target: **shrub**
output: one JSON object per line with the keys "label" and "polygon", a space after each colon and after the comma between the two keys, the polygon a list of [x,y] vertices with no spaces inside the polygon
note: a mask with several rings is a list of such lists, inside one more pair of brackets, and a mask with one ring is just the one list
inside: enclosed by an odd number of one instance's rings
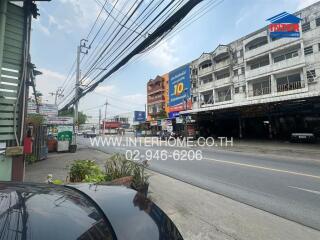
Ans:
{"label": "shrub", "polygon": [[148,163],[147,161],[139,162],[135,162],[127,160],[123,154],[114,154],[114,155],[110,157],[107,161],[105,166],[106,176],[106,180],[111,181],[116,179],[125,177],[130,176],[132,176],[132,187],[138,191],[142,190],[144,193],[147,189],[149,184],[148,181],[149,176],[145,174],[145,168],[147,167]]}
{"label": "shrub", "polygon": [[94,160],[77,160],[72,163],[69,174],[70,178],[70,182],[100,182],[105,180],[105,175],[98,165],[96,164]]}
{"label": "shrub", "polygon": [[29,163],[29,165],[35,163],[37,161],[37,157],[36,156],[32,154],[27,154],[29,155],[25,155],[25,159],[28,165]]}

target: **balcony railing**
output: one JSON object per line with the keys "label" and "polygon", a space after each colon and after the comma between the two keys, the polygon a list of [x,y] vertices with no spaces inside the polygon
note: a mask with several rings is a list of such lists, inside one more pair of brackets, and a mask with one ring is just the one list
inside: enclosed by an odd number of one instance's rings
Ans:
{"label": "balcony railing", "polygon": [[200,102],[200,106],[203,107],[207,107],[205,106],[210,105],[214,104],[213,100],[204,101],[204,100]]}
{"label": "balcony railing", "polygon": [[213,67],[211,66],[209,67],[207,67],[203,69],[200,68],[198,71],[198,76],[202,76],[212,73],[213,69]]}
{"label": "balcony railing", "polygon": [[270,87],[259,88],[252,90],[249,91],[249,95],[250,97],[255,96],[257,96],[269,94],[271,93],[271,87],[269,86]]}
{"label": "balcony railing", "polygon": [[221,102],[230,101],[231,99],[231,95],[229,94],[225,94],[227,95],[223,95],[217,96],[215,97],[215,101],[216,103]]}
{"label": "balcony railing", "polygon": [[285,84],[277,85],[277,92],[282,92],[294,90],[303,88],[304,87],[304,83],[300,82],[302,81],[296,81],[298,82],[294,82]]}

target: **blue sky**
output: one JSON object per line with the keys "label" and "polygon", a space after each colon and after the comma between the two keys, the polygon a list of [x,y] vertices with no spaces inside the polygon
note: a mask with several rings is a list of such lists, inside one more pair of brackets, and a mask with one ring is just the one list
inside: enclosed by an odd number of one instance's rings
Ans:
{"label": "blue sky", "polygon": [[[315,0],[224,0],[221,4],[192,24],[171,38],[160,43],[158,47],[132,63],[109,78],[92,93],[80,101],[80,108],[95,118],[99,115],[97,106],[102,105],[107,97],[109,103],[108,116],[135,110],[143,110],[146,99],[146,82],[151,78],[165,73],[198,57],[204,52],[214,51],[218,44],[226,44],[260,28],[267,24],[266,19],[284,11],[292,13],[315,2]],[[52,103],[54,98],[48,94],[55,91],[63,82],[76,56],[76,47],[80,39],[87,35],[100,9],[94,0],[53,0],[49,2],[42,2],[39,7],[41,16],[33,22],[31,54],[33,63],[44,73],[37,80],[37,89],[44,94],[43,98],[45,102]],[[73,78],[68,87],[74,84]]]}

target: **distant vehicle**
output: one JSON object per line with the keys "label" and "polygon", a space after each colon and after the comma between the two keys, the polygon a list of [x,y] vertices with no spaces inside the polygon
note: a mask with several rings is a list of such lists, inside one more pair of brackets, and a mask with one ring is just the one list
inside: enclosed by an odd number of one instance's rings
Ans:
{"label": "distant vehicle", "polygon": [[290,141],[293,142],[301,142],[314,143],[316,142],[316,138],[314,134],[312,133],[292,133],[291,136]]}
{"label": "distant vehicle", "polygon": [[87,239],[128,240],[184,240],[174,224],[164,212],[155,204],[150,200],[134,190],[121,186],[113,186],[86,184],[63,186],[48,184],[0,182],[0,234],[5,238],[0,239],[36,240],[77,239],[83,240]]}
{"label": "distant vehicle", "polygon": [[75,133],[77,134],[76,135],[80,136],[83,135],[83,132],[79,131]]}
{"label": "distant vehicle", "polygon": [[86,138],[93,138],[97,136],[97,135],[95,131],[88,130],[90,131],[87,131],[83,132],[83,137]]}

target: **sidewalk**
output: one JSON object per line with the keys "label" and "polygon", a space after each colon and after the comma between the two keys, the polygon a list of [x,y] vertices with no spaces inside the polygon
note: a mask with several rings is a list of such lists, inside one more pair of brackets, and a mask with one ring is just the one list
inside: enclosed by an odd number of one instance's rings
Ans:
{"label": "sidewalk", "polygon": [[[320,239],[320,232],[316,231],[293,222],[255,208],[246,205],[222,196],[160,174],[151,171],[147,171],[151,174],[150,181],[150,198],[167,213],[177,226],[185,240],[207,240],[212,239],[241,240],[261,240],[284,239],[297,240]],[[29,165],[26,167],[26,181],[41,182],[45,181],[47,174],[52,173],[54,178],[65,179],[68,172],[66,166],[76,159],[95,159],[102,167],[109,155],[93,149],[80,148],[76,153],[65,153],[49,154],[49,159]]]}

